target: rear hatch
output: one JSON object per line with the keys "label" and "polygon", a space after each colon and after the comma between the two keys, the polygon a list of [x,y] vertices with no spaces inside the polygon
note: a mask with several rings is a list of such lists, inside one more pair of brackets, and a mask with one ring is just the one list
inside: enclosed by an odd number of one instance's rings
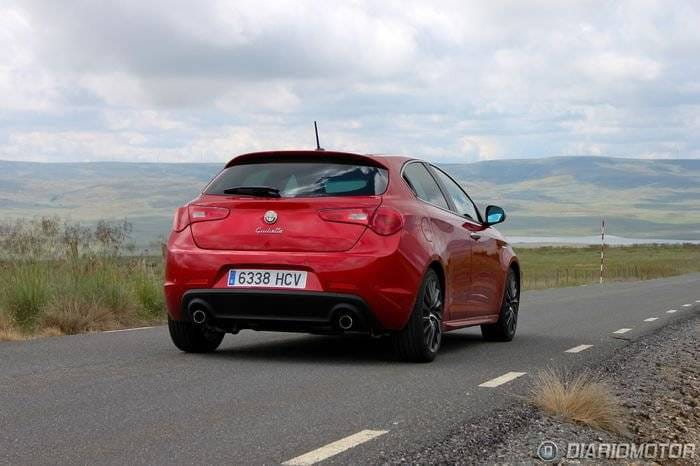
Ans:
{"label": "rear hatch", "polygon": [[200,248],[220,250],[323,252],[344,251],[353,247],[367,227],[368,220],[381,202],[381,194],[386,190],[389,172],[371,159],[354,157],[288,156],[283,157],[269,155],[236,159],[209,184],[202,196],[189,207],[190,218],[208,216],[196,210],[211,207],[228,209],[228,215],[224,218],[208,221],[194,221],[191,226],[195,242]]}

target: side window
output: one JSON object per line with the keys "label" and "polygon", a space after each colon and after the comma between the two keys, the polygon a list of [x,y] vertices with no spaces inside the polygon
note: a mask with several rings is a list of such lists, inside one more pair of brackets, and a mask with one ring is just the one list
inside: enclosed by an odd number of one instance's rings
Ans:
{"label": "side window", "polygon": [[406,166],[403,176],[416,193],[417,197],[430,203],[448,209],[448,204],[438,185],[432,176],[422,163],[413,162]]}
{"label": "side window", "polygon": [[445,187],[456,208],[458,214],[469,217],[471,219],[477,222],[479,221],[479,216],[473,203],[461,187],[447,175],[442,171],[436,167],[432,167],[434,172]]}

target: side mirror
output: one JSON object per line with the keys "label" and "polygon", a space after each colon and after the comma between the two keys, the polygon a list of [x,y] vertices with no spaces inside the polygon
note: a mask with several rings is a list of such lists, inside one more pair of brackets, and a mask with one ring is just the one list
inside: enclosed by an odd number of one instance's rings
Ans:
{"label": "side mirror", "polygon": [[486,225],[489,226],[503,222],[506,218],[506,215],[504,211],[501,207],[493,205],[489,205],[486,209]]}

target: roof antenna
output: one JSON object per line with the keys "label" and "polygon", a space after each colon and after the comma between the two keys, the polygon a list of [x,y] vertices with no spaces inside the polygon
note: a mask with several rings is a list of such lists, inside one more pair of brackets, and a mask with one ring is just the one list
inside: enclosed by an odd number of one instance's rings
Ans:
{"label": "roof antenna", "polygon": [[317,122],[315,121],[314,120],[315,137],[316,137],[317,148],[316,150],[321,151],[325,150],[320,146],[318,133]]}

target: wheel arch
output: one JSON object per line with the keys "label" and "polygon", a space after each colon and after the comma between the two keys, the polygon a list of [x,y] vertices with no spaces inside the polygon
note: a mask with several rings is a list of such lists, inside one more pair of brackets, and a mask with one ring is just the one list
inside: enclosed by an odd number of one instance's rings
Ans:
{"label": "wheel arch", "polygon": [[520,294],[521,288],[521,283],[522,279],[521,274],[521,268],[518,260],[514,257],[511,261],[509,265],[509,269],[513,269],[514,272],[516,276],[518,287],[518,291]]}
{"label": "wheel arch", "polygon": [[446,277],[443,265],[439,260],[434,259],[429,263],[425,273],[429,270],[434,270],[438,276],[442,290],[443,296],[445,296],[446,290]]}

